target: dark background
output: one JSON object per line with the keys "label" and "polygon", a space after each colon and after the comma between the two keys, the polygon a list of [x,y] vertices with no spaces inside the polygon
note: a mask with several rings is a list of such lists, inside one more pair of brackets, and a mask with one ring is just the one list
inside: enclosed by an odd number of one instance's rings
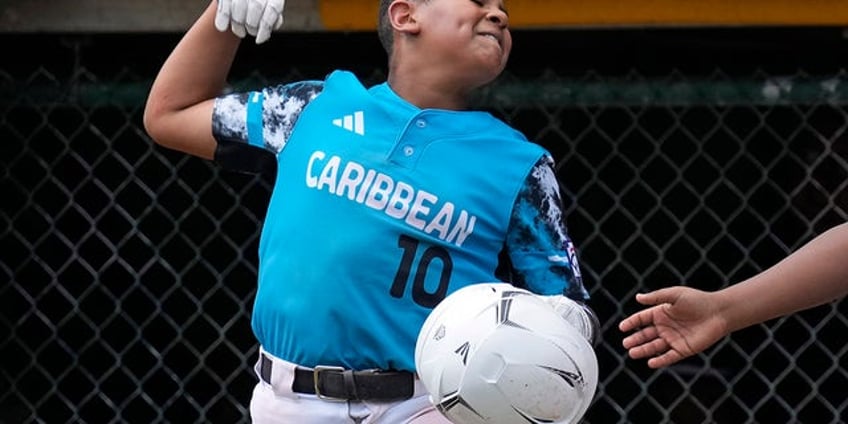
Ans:
{"label": "dark background", "polygon": [[[848,218],[848,152],[846,102],[846,41],[840,28],[706,28],[545,31],[514,31],[515,50],[504,78],[480,94],[474,105],[502,117],[555,154],[561,183],[568,196],[568,222],[605,335],[597,350],[602,378],[587,423],[841,422],[846,413],[846,308],[844,300],[737,332],[708,351],[667,370],[655,371],[626,358],[616,323],[636,309],[634,293],[680,283],[710,291],[740,281],[773,264],[820,233]],[[248,327],[256,274],[256,247],[270,185],[260,177],[223,172],[212,164],[153,145],[142,129],[141,118],[147,88],[180,34],[0,34],[4,57],[0,70],[0,347],[0,422],[245,422],[254,378],[251,369],[257,348]],[[336,67],[350,69],[367,82],[385,78],[385,57],[373,33],[294,33],[277,36],[261,47],[244,42],[231,77],[235,89],[323,76]]]}

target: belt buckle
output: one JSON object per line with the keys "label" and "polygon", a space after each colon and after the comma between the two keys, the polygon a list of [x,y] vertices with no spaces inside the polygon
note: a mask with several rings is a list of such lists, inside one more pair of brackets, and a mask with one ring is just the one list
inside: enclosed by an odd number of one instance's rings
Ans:
{"label": "belt buckle", "polygon": [[332,397],[322,394],[319,388],[319,376],[321,372],[328,371],[336,371],[343,372],[345,368],[336,366],[328,366],[318,365],[313,368],[313,384],[315,393],[318,398],[327,401],[344,402],[348,399]]}

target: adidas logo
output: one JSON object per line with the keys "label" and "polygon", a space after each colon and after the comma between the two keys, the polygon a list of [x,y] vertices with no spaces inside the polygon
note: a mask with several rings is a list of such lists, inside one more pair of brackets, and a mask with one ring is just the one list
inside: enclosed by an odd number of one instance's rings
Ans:
{"label": "adidas logo", "polygon": [[365,135],[364,115],[364,111],[357,111],[350,115],[346,115],[341,118],[332,120],[333,125],[355,133],[359,135]]}

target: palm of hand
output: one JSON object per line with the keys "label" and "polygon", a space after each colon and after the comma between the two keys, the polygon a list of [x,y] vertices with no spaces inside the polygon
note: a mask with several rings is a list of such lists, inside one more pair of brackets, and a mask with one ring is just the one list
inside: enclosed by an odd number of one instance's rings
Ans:
{"label": "palm of hand", "polygon": [[665,304],[653,308],[653,325],[656,329],[657,337],[661,341],[665,352],[661,350],[656,353],[669,353],[673,355],[675,362],[679,360],[696,354],[704,349],[708,343],[703,336],[703,331],[707,321],[703,315],[697,310],[689,309],[682,305],[675,305]]}
{"label": "palm of hand", "polygon": [[654,369],[669,365],[701,352],[722,337],[724,333],[722,322],[709,302],[702,296],[702,292],[692,292],[682,289],[675,295],[661,303],[639,312],[628,319],[630,328],[639,330],[624,339],[624,347],[628,349],[630,356],[634,358],[649,358],[648,365]]}

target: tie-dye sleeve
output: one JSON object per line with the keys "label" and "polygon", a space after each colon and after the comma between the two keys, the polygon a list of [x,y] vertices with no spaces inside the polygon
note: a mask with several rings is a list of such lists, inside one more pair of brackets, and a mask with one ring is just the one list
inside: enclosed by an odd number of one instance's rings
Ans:
{"label": "tie-dye sleeve", "polygon": [[509,257],[511,268],[509,273],[513,283],[537,293],[546,295],[561,294],[573,299],[584,301],[590,297],[583,284],[575,248],[569,236],[565,222],[559,185],[553,168],[554,162],[550,156],[545,155],[537,163],[528,176],[523,187],[515,200],[506,242],[506,251]]}
{"label": "tie-dye sleeve", "polygon": [[218,143],[214,159],[227,169],[245,172],[263,172],[267,165],[269,153],[274,157],[283,149],[299,116],[309,102],[319,95],[323,88],[323,81],[305,81],[265,88],[261,91],[227,94],[216,99],[213,111],[212,132]]}

